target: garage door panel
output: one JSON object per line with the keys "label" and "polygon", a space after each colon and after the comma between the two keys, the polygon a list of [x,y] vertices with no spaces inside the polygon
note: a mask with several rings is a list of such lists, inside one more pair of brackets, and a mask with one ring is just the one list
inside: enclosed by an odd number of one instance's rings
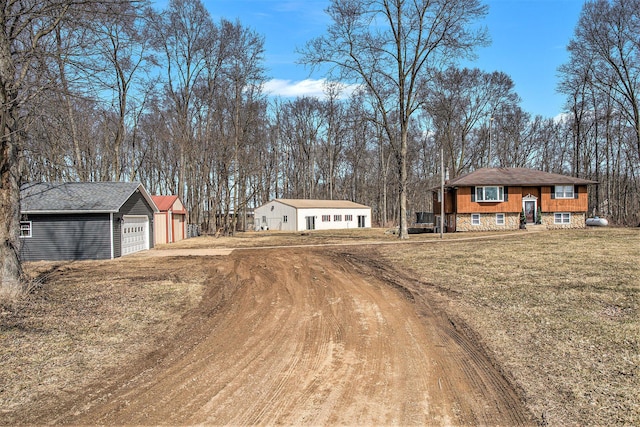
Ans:
{"label": "garage door panel", "polygon": [[122,255],[131,254],[143,250],[149,249],[149,220],[147,216],[139,217],[123,216],[122,233]]}

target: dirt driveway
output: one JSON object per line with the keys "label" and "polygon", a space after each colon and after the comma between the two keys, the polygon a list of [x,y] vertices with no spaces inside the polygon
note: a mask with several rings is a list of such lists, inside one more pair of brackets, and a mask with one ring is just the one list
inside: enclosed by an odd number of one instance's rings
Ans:
{"label": "dirt driveway", "polygon": [[202,424],[231,425],[266,424],[311,425],[347,424],[352,425],[520,425],[533,423],[518,396],[474,340],[464,335],[464,325],[456,325],[444,314],[437,296],[393,269],[379,266],[370,254],[351,248],[329,251],[323,248],[236,250],[224,257],[202,257],[209,270],[210,282],[200,308],[185,318],[181,333],[164,346],[121,372],[122,378],[109,387],[87,390],[84,398],[45,422],[72,424]]}

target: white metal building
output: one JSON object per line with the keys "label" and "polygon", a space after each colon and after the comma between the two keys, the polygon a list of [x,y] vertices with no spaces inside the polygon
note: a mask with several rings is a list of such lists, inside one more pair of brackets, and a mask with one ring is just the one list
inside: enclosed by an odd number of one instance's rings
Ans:
{"label": "white metal building", "polygon": [[268,203],[255,209],[255,224],[256,230],[272,230],[293,231],[316,230],[327,230],[357,228],[371,228],[371,208],[351,201],[335,200],[276,199]]}

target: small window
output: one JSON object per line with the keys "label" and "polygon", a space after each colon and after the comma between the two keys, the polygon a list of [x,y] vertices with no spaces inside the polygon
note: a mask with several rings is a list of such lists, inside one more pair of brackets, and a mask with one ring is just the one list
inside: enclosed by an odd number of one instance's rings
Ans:
{"label": "small window", "polygon": [[322,222],[330,222],[331,220],[331,216],[329,215],[322,215]]}
{"label": "small window", "polygon": [[263,224],[266,224],[267,222],[267,218],[266,216],[262,216],[262,218],[261,219]]}
{"label": "small window", "polygon": [[574,186],[572,185],[565,185],[563,186],[555,186],[554,190],[554,194],[556,199],[573,199],[574,197]]}
{"label": "small window", "polygon": [[504,201],[504,187],[500,186],[487,186],[483,187],[475,187],[475,200],[478,202],[500,202]]}
{"label": "small window", "polygon": [[342,220],[342,215],[334,215],[334,222],[341,222]]}
{"label": "small window", "polygon": [[345,215],[345,221],[351,221],[353,220],[353,216],[351,215]]}
{"label": "small window", "polygon": [[571,218],[570,213],[555,213],[554,216],[554,224],[570,224],[571,222]]}
{"label": "small window", "polygon": [[284,215],[283,218],[283,223],[287,223],[288,221],[288,216]]}
{"label": "small window", "polygon": [[32,236],[32,222],[30,221],[21,221],[20,224],[20,238],[31,238]]}
{"label": "small window", "polygon": [[500,225],[501,226],[505,225],[505,214],[503,213],[500,213],[496,214],[496,225]]}
{"label": "small window", "polygon": [[480,225],[481,225],[480,216],[480,214],[472,214],[471,217],[471,224],[475,226]]}

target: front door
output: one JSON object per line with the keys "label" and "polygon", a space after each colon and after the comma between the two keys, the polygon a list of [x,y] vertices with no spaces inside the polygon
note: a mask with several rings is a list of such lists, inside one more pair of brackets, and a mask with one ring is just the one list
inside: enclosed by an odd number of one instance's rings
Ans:
{"label": "front door", "polygon": [[536,210],[536,201],[534,200],[532,201],[524,201],[524,208],[526,220],[527,225],[528,224],[534,224],[535,222]]}
{"label": "front door", "polygon": [[305,216],[306,222],[306,229],[309,230],[314,230],[315,228],[315,217],[313,216],[307,216],[306,218]]}

